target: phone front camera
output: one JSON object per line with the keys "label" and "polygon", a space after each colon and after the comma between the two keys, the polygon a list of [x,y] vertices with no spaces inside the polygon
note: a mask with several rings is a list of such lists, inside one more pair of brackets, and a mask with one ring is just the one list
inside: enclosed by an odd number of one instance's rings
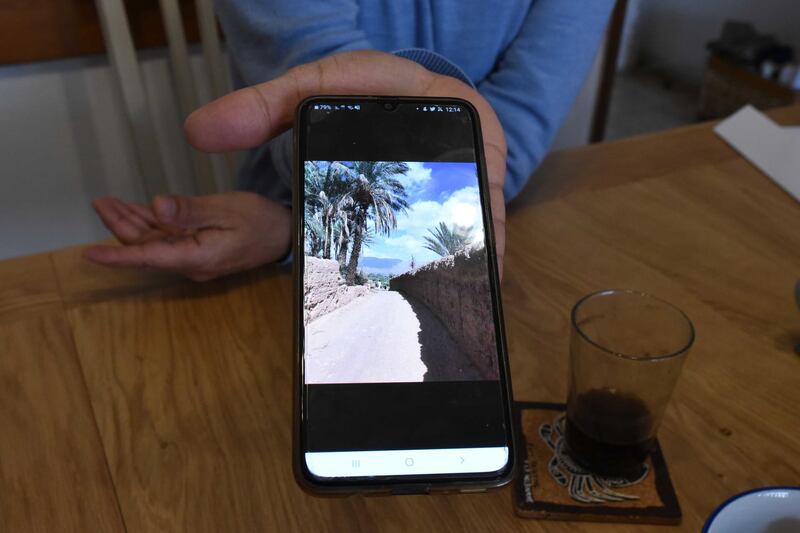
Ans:
{"label": "phone front camera", "polygon": [[387,102],[383,104],[384,109],[387,111],[393,111],[397,108],[396,104],[388,102]]}

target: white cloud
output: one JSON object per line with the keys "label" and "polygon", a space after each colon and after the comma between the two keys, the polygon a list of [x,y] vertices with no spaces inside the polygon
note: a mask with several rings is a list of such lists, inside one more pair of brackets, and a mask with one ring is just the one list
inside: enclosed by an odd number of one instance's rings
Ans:
{"label": "white cloud", "polygon": [[428,200],[415,202],[411,205],[407,214],[398,217],[398,231],[416,237],[421,243],[424,237],[429,235],[428,230],[443,222],[449,226],[456,224],[463,227],[473,226],[473,242],[482,239],[483,229],[478,187],[466,187],[453,192],[443,203]]}
{"label": "white cloud", "polygon": [[364,245],[361,255],[371,257],[382,259],[398,259],[398,254],[393,250],[388,250],[384,247],[381,247],[373,245]]}
{"label": "white cloud", "polygon": [[398,215],[398,226],[390,237],[377,236],[371,245],[364,247],[363,255],[372,257],[401,259],[403,264],[399,269],[406,268],[410,257],[414,256],[418,266],[439,258],[434,252],[424,248],[425,237],[430,236],[429,231],[442,222],[451,227],[455,224],[464,227],[473,226],[472,242],[479,242],[483,240],[483,228],[478,187],[465,187],[452,193],[441,202],[429,200],[415,202],[411,204],[407,213]]}
{"label": "white cloud", "polygon": [[480,226],[481,216],[479,192],[477,187],[468,187],[455,191],[444,203],[445,216],[450,219],[452,223],[463,227],[476,226]]}
{"label": "white cloud", "polygon": [[431,178],[431,174],[432,170],[424,167],[422,162],[406,162],[409,168],[408,172],[404,175],[397,176],[397,178],[409,192],[422,188]]}
{"label": "white cloud", "polygon": [[415,250],[421,247],[423,243],[414,236],[406,234],[401,236],[385,238],[383,242],[387,246],[393,248],[404,248],[411,251]]}

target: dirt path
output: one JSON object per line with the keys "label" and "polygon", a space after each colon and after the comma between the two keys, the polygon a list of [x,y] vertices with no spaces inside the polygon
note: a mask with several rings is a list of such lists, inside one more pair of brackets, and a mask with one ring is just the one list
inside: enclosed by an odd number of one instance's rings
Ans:
{"label": "dirt path", "polygon": [[358,383],[435,381],[480,379],[479,373],[465,357],[442,324],[428,308],[396,291],[374,291],[369,295],[359,298],[339,309],[308,324],[306,332],[306,347],[305,370],[307,383]]}

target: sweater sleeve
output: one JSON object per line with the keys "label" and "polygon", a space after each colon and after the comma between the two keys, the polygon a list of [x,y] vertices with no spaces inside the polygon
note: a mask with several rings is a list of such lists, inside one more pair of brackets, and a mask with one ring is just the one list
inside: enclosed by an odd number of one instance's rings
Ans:
{"label": "sweater sleeve", "polygon": [[[237,88],[256,84],[277,77],[293,66],[316,60],[331,54],[353,50],[374,48],[357,24],[358,7],[353,0],[296,0],[292,2],[253,0],[224,1],[217,0],[216,9],[230,49],[231,67],[234,84]],[[292,132],[288,131],[261,146],[249,151],[239,171],[238,188],[259,193],[284,205],[291,205],[292,145]],[[441,55],[418,47],[395,51],[396,55],[416,62],[434,72],[452,76],[474,87],[471,81],[461,69]]]}
{"label": "sweater sleeve", "polygon": [[226,36],[226,44],[229,50],[234,83],[238,87],[254,85],[279,76],[292,67],[338,52],[372,48],[363,31],[359,28],[357,20],[359,9],[355,0],[293,0],[289,2],[278,0],[215,0],[215,9]]}
{"label": "sweater sleeve", "polygon": [[535,0],[529,10],[520,32],[505,51],[492,73],[478,85],[478,90],[490,103],[498,116],[505,131],[508,148],[507,172],[504,191],[507,202],[517,195],[546,153],[591,67],[613,6],[613,0]]}
{"label": "sweater sleeve", "polygon": [[391,52],[396,56],[411,60],[426,68],[428,70],[437,74],[449,76],[456,78],[474,89],[477,87],[460,67],[439,53],[429,50],[421,48],[408,48]]}
{"label": "sweater sleeve", "polygon": [[[507,201],[515,196],[543,157],[577,93],[590,67],[614,0],[534,0],[519,33],[504,52],[489,76],[477,85],[477,89],[494,108],[505,130],[508,146],[507,174],[504,189]],[[374,48],[358,24],[358,6],[354,0],[296,0],[289,2],[274,0],[217,0],[216,7],[229,46],[234,86],[239,87],[257,84],[280,75],[290,68],[338,52]],[[260,193],[286,205],[291,203],[292,144],[290,131],[249,152],[239,172],[239,188]],[[412,60],[436,73],[452,76],[475,87],[463,70],[445,57],[431,50],[411,48],[395,51],[396,55]]]}

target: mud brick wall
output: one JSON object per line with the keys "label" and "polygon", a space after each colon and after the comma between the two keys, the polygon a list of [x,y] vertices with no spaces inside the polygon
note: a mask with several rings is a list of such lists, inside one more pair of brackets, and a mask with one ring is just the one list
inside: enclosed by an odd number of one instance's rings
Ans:
{"label": "mud brick wall", "polygon": [[304,324],[308,324],[309,322],[334,310],[348,303],[358,297],[368,294],[370,290],[367,286],[347,286],[339,271],[338,261],[305,256],[304,279]]}
{"label": "mud brick wall", "polygon": [[454,339],[486,379],[496,379],[498,375],[496,345],[485,249],[481,246],[448,256],[391,279],[389,289],[402,292],[425,304],[436,314]]}

